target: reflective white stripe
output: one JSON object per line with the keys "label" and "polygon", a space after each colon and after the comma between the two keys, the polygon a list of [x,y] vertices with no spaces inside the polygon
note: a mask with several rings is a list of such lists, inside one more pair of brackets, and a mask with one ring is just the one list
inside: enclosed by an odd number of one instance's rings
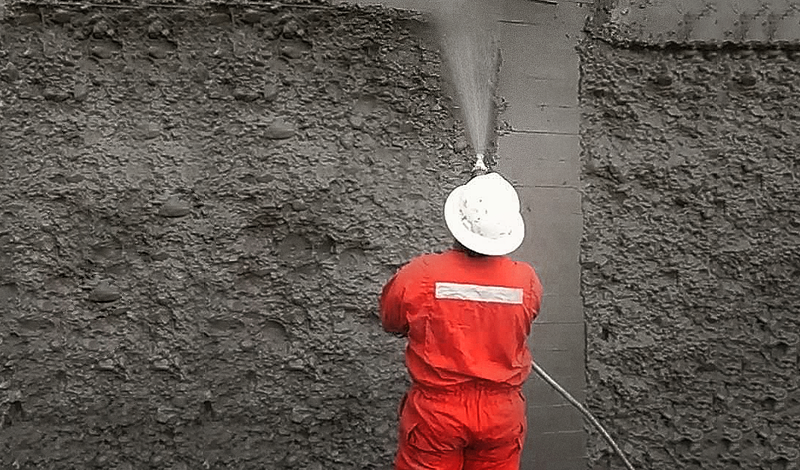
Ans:
{"label": "reflective white stripe", "polygon": [[523,289],[494,286],[489,286],[453,283],[437,282],[435,285],[435,297],[438,299],[450,299],[501,303],[512,304],[523,304]]}

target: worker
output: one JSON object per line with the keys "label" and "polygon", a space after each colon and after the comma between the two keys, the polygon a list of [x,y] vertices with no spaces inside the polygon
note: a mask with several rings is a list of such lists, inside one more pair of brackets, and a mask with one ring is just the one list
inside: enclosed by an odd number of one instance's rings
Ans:
{"label": "worker", "polygon": [[385,331],[407,335],[405,358],[412,384],[400,403],[398,446],[395,462],[395,470],[518,470],[527,427],[525,398],[521,387],[533,368],[527,344],[532,322],[539,313],[542,289],[538,276],[530,265],[505,256],[518,248],[524,239],[524,225],[517,193],[511,184],[495,172],[475,177],[449,194],[444,207],[445,222],[454,239],[454,247],[443,252],[418,256],[399,269],[383,288],[379,311]]}

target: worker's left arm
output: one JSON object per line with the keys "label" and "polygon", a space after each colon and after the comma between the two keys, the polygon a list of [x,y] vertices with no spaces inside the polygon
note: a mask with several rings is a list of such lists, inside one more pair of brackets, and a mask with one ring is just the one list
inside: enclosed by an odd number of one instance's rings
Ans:
{"label": "worker's left arm", "polygon": [[537,274],[533,270],[530,283],[531,295],[531,303],[529,307],[530,322],[532,323],[538,315],[540,310],[543,293],[543,288]]}
{"label": "worker's left arm", "polygon": [[380,299],[380,317],[384,330],[392,333],[407,334],[409,327],[403,301],[406,289],[404,281],[403,269],[400,269],[387,283],[384,287]]}

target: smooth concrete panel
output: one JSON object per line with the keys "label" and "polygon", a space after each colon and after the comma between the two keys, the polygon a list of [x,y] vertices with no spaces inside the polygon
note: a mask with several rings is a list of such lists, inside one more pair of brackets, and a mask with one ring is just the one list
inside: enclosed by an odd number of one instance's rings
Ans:
{"label": "smooth concrete panel", "polygon": [[[545,368],[548,365],[544,362],[542,366],[547,371],[550,376],[558,383],[574,398],[581,403],[585,403],[586,397],[586,382],[584,374],[578,375],[566,375],[562,376],[552,373]],[[558,403],[568,403],[567,399],[558,395],[563,399]]]}
{"label": "smooth concrete panel", "polygon": [[554,5],[531,1],[507,0],[498,0],[493,3],[495,3],[497,16],[502,21],[523,22],[527,24],[540,25],[552,25],[553,28],[559,28],[560,26],[558,5]]}
{"label": "smooth concrete panel", "polygon": [[563,294],[552,293],[545,288],[541,309],[537,319],[537,324],[564,323],[581,323],[584,321],[582,300],[579,296],[572,294],[567,295]]}
{"label": "smooth concrete panel", "polygon": [[[534,460],[532,468],[539,470],[586,470],[588,463],[588,457],[573,458],[553,457],[544,454],[540,460]],[[584,447],[580,447],[580,449],[585,449],[585,445]]]}
{"label": "smooth concrete panel", "polygon": [[538,318],[534,323],[530,343],[533,352],[544,351],[546,355],[549,350],[577,350],[582,352],[585,348],[585,325],[583,322],[579,323],[540,323]]}
{"label": "smooth concrete panel", "polygon": [[[579,58],[575,49],[585,17],[593,5],[560,0],[557,6],[523,0],[497,0],[501,19],[498,30],[502,61],[497,92],[509,105],[498,118],[516,131],[498,138],[498,170],[518,188],[527,233],[524,243],[512,256],[532,263],[542,279],[545,294],[540,315],[534,324],[530,345],[536,363],[579,401],[585,400],[585,329],[582,312],[579,259],[582,228],[581,200],[579,191],[580,157],[578,90],[580,77]],[[524,386],[528,398],[529,430],[521,461],[522,470],[586,470],[586,439],[582,416],[565,398],[534,373]]]}
{"label": "smooth concrete panel", "polygon": [[582,221],[580,203],[580,194],[574,189],[531,187],[518,188],[521,201],[521,208],[526,227],[526,235],[522,245],[513,253],[513,257],[533,263],[547,293],[580,296],[580,268],[578,263],[582,228]]}
{"label": "smooth concrete panel", "polygon": [[580,192],[576,188],[566,187],[534,186],[535,187],[524,186],[516,188],[520,198],[523,217],[527,217],[526,222],[531,225],[525,226],[533,228],[540,226],[548,227],[553,225],[569,223],[573,217],[580,217],[582,213]]}
{"label": "smooth concrete panel", "polygon": [[[525,49],[516,58],[512,51],[502,52],[502,66],[504,70],[512,71],[513,75],[501,76],[498,83],[498,94],[505,97],[517,87],[533,94],[536,90],[531,80],[544,81],[548,88],[538,87],[546,91],[550,89],[548,85],[552,84],[553,93],[562,90],[568,85],[575,85],[579,84],[579,59],[569,54],[577,54],[571,50],[574,46],[571,42],[559,48],[549,47],[557,50],[551,51],[537,49],[532,44],[530,49]],[[565,95],[563,99],[577,99],[577,96],[571,97]],[[535,101],[541,101],[541,95],[529,95],[539,99]],[[542,38],[541,42],[546,42],[547,38]],[[575,91],[577,95],[577,85]]]}
{"label": "smooth concrete panel", "polygon": [[[509,71],[526,73],[531,76],[543,78],[556,78],[571,73],[579,73],[578,65],[579,61],[575,48],[577,44],[577,38],[540,29],[532,25],[511,23],[500,23],[497,29],[497,33],[501,54],[501,74],[505,74]],[[549,70],[551,73],[539,73],[543,70]],[[522,36],[525,40],[519,40]]]}
{"label": "smooth concrete panel", "polygon": [[534,433],[565,431],[579,430],[583,428],[583,418],[580,412],[570,404],[562,404],[564,405],[542,406],[533,406],[528,408],[528,422],[530,427]]}
{"label": "smooth concrete panel", "polygon": [[528,0],[524,1],[514,0],[496,0],[498,18],[502,21],[527,24],[535,26],[540,30],[555,34],[568,35],[571,31],[579,32],[585,20],[586,16],[590,14],[592,5],[589,0],[580,1],[576,0],[557,0],[556,4],[549,4]]}
{"label": "smooth concrete panel", "polygon": [[579,131],[580,119],[580,110],[576,107],[565,107],[544,105],[511,98],[513,102],[519,103],[515,106],[511,106],[502,114],[501,119],[510,125],[511,129],[515,131],[541,133],[546,132],[577,135]]}
{"label": "smooth concrete panel", "polygon": [[[580,117],[578,106],[578,90],[580,75],[579,58],[574,49],[577,43],[576,38],[562,37],[551,31],[545,31],[533,25],[501,23],[499,30],[502,64],[497,93],[507,102],[507,107],[499,117],[515,130],[577,134]],[[525,36],[527,41],[518,41],[519,34]]]}
{"label": "smooth concrete panel", "polygon": [[[551,406],[567,404],[569,403],[562,395],[537,375],[534,373],[531,379],[526,382],[524,389],[528,398],[528,406]],[[582,402],[585,398],[585,378],[577,375],[558,377],[554,375],[547,369],[547,364],[536,358],[533,359],[563,388],[578,401]]]}
{"label": "smooth concrete panel", "polygon": [[536,359],[540,366],[546,370],[548,374],[557,380],[569,378],[574,383],[582,384],[585,383],[585,351],[583,347],[558,350],[551,349],[539,350],[535,345],[532,349]]}
{"label": "smooth concrete panel", "polygon": [[585,456],[586,440],[586,435],[584,431],[580,430],[575,431],[564,431],[544,434],[537,440],[539,445],[538,451],[534,450],[534,462],[538,470],[579,470],[580,467],[563,466],[567,462],[571,465],[576,464]]}
{"label": "smooth concrete panel", "polygon": [[524,59],[533,60],[547,58],[551,61],[562,56],[552,53],[561,53],[572,54],[576,54],[575,47],[578,42],[578,37],[565,32],[524,23],[500,22],[496,30],[504,65],[513,66],[525,66],[531,62],[518,63],[517,60]]}
{"label": "smooth concrete panel", "polygon": [[572,216],[580,216],[582,212],[580,192],[575,188],[549,187],[521,187],[517,189],[521,202],[521,209],[524,216],[528,215],[534,219],[525,222],[538,223],[556,223],[562,218],[568,218]]}
{"label": "smooth concrete panel", "polygon": [[566,186],[578,188],[580,173],[579,157],[580,153],[580,136],[545,134],[517,133],[516,132],[498,137],[498,153],[496,170],[509,180],[514,186]]}
{"label": "smooth concrete panel", "polygon": [[[580,269],[577,265],[578,254],[574,253],[568,253],[558,247],[558,239],[540,244],[544,246],[551,246],[553,251],[549,251],[545,248],[531,249],[529,254],[525,248],[516,251],[521,252],[516,258],[524,260],[534,259],[532,263],[536,270],[542,283],[550,292],[562,295],[571,295],[576,296],[580,295]],[[555,321],[560,320],[543,311],[543,320]]]}
{"label": "smooth concrete panel", "polygon": [[[556,253],[550,253],[542,263],[532,263],[536,269],[542,283],[552,292],[567,296],[576,296],[580,295],[580,272],[579,267],[574,266],[576,257],[568,256]],[[542,310],[540,322],[558,322],[562,320],[555,312]],[[520,259],[527,259],[524,255]],[[540,259],[543,256],[539,254]]]}
{"label": "smooth concrete panel", "polygon": [[[542,470],[552,463],[551,459],[555,458],[559,461],[570,461],[575,464],[580,463],[580,458],[585,457],[585,440],[574,437],[585,433],[583,417],[575,407],[555,389],[535,373],[524,386],[528,402],[528,418],[529,428],[523,452],[521,468],[525,470]],[[537,354],[535,360],[554,380],[577,400],[581,402],[585,401],[585,380],[580,376],[559,377],[555,375],[544,359],[540,357],[546,354]],[[568,432],[557,436],[567,438],[559,441],[556,457],[549,455],[552,450],[554,433]]]}
{"label": "smooth concrete panel", "polygon": [[[579,85],[579,74],[576,69],[578,64],[569,64],[554,62],[550,62],[536,67],[519,67],[519,73],[502,75],[498,82],[497,94],[508,103],[513,103],[521,94],[525,94],[525,100],[535,104],[540,104],[556,106],[570,106],[574,107],[579,105],[577,93]],[[574,60],[568,57],[567,62]]]}

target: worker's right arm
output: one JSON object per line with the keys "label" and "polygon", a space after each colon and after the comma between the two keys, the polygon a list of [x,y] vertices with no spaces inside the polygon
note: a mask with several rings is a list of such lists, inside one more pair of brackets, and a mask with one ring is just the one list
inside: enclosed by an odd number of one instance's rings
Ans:
{"label": "worker's right arm", "polygon": [[392,333],[407,334],[409,328],[405,310],[403,306],[403,300],[406,289],[403,280],[403,271],[401,268],[387,283],[384,287],[380,299],[380,316],[384,330]]}

